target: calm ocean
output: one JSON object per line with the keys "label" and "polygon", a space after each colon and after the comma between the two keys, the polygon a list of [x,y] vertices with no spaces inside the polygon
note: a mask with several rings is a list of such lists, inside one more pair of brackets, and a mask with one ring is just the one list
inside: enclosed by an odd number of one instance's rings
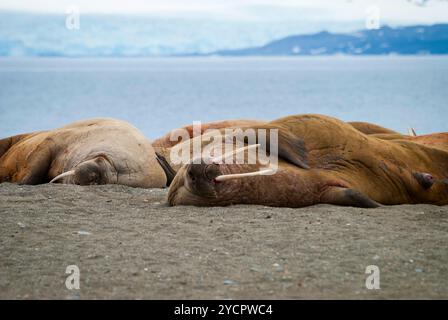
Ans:
{"label": "calm ocean", "polygon": [[412,125],[419,134],[448,130],[448,57],[408,57],[390,56],[386,57],[315,57],[293,58],[201,58],[121,59],[9,58],[0,58],[0,137],[38,130],[56,128],[76,120],[97,117],[113,117],[129,121],[144,132],[147,137],[155,138],[174,128],[197,121],[243,118],[258,119],[273,119],[292,114],[309,113],[319,113],[334,116],[344,120],[359,120],[373,122],[403,132]]}

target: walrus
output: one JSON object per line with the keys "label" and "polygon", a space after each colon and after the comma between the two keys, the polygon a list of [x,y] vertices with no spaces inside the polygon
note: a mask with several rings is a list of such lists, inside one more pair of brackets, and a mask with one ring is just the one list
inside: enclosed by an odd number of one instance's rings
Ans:
{"label": "walrus", "polygon": [[[185,141],[181,139],[185,132],[186,136],[182,138],[193,139],[195,134],[201,135],[210,130],[219,130],[227,128],[245,128],[267,124],[267,121],[246,119],[234,119],[232,120],[222,120],[211,122],[201,123],[198,132],[194,133],[194,125],[189,125],[174,129],[170,131],[166,134],[154,140],[152,143],[158,157],[159,161],[167,174],[172,177],[180,167],[180,166],[172,162],[170,158],[171,149],[181,143]],[[372,123],[366,122],[357,121],[348,123],[359,131],[366,134],[371,134],[380,135],[385,138],[393,135],[394,137],[402,135],[397,132]]]}
{"label": "walrus", "polygon": [[[265,121],[259,120],[241,119],[236,119],[232,120],[222,120],[210,122],[202,123],[201,122],[199,134],[203,134],[206,130],[229,128],[234,128],[252,126],[260,125],[268,123]],[[155,139],[152,143],[154,148],[170,148],[183,141],[179,139],[172,139],[172,137],[180,137],[183,131],[184,132],[188,133],[189,138],[193,138],[194,132],[193,133],[194,127],[193,125],[187,125],[180,128],[173,129],[166,134],[159,138]],[[376,133],[388,133],[380,131]],[[362,124],[359,126],[363,126]]]}
{"label": "walrus", "polygon": [[296,115],[282,118],[252,129],[278,130],[278,168],[275,174],[267,175],[259,174],[267,170],[260,164],[232,164],[207,162],[203,160],[198,164],[185,164],[178,171],[169,189],[167,202],[171,205],[222,206],[236,204],[255,204],[280,207],[302,207],[322,203],[338,205],[370,208],[382,205],[414,204],[421,203],[440,205],[448,205],[448,132],[414,137],[384,132],[380,133],[362,132],[350,124],[331,117],[320,115]]}
{"label": "walrus", "polygon": [[171,162],[171,152],[174,147],[190,139],[194,138],[196,134],[200,136],[210,130],[220,130],[228,128],[237,128],[261,125],[268,123],[266,121],[245,119],[237,119],[235,120],[224,120],[202,123],[197,128],[197,133],[195,130],[194,125],[187,125],[180,128],[173,129],[163,136],[156,139],[151,143],[155,151],[159,162],[165,171],[167,176],[171,177],[170,183],[181,166],[182,165]]}
{"label": "walrus", "polygon": [[390,135],[395,134],[399,134],[399,133],[395,131],[372,123],[366,122],[356,121],[352,121],[354,122],[346,122],[349,124],[357,130],[363,133],[368,135],[375,134],[388,134]]}
{"label": "walrus", "polygon": [[[236,119],[232,120],[223,120],[204,123],[201,123],[201,125],[199,134],[203,134],[206,130],[229,128],[240,128],[261,125],[268,123],[269,121],[245,119]],[[171,138],[180,136],[179,131],[187,131],[189,138],[193,138],[193,125],[187,125],[180,128],[174,129],[170,131],[166,134],[156,139],[152,142],[153,148],[171,148],[182,141],[178,139],[173,139]],[[400,134],[397,132],[369,122],[353,121],[355,122],[347,122],[359,131],[366,134]]]}
{"label": "walrus", "polygon": [[166,186],[169,179],[165,173],[149,140],[136,128],[124,121],[113,119],[91,119],[73,123],[55,130],[37,132],[19,135],[0,140],[0,182],[14,182],[22,184],[39,184],[53,182],[84,185],[99,184],[119,184],[133,187],[152,188],[161,188]]}

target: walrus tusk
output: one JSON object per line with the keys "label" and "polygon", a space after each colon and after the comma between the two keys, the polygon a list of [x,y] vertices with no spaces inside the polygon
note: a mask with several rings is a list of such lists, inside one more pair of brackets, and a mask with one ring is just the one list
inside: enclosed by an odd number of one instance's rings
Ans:
{"label": "walrus tusk", "polygon": [[[259,147],[261,145],[259,144],[253,144],[255,145],[251,145],[240,148],[236,150],[233,150],[221,156],[215,157],[209,157],[208,160],[216,164],[220,162],[221,160],[229,158],[229,157],[244,151]],[[196,157],[191,160],[190,163],[195,163],[196,160],[202,159],[202,155],[197,157]]]}
{"label": "walrus tusk", "polygon": [[259,144],[252,144],[254,145],[250,145],[237,149],[238,150],[233,150],[221,156],[215,157],[217,158],[213,157],[210,160],[214,163],[218,163],[231,157],[247,150],[255,149],[261,145]]}
{"label": "walrus tusk", "polygon": [[408,130],[408,135],[414,137],[418,136],[417,135],[415,131],[412,127],[409,127]]}
{"label": "walrus tusk", "polygon": [[276,171],[277,170],[272,167],[267,167],[269,168],[264,169],[254,172],[245,173],[237,174],[233,174],[221,175],[216,177],[215,180],[220,182],[228,180],[241,178],[255,176],[266,175],[275,173]]}
{"label": "walrus tusk", "polygon": [[65,177],[69,176],[73,176],[75,174],[75,170],[72,170],[65,172],[57,176],[50,181],[50,183],[53,183],[58,180]]}

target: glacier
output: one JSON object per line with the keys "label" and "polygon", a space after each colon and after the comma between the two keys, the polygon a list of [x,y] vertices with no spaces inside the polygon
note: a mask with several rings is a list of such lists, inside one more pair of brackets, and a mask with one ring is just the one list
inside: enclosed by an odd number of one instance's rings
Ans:
{"label": "glacier", "polygon": [[159,17],[148,15],[120,15],[80,14],[80,30],[70,30],[66,28],[66,14],[42,14],[8,11],[0,11],[0,56],[18,57],[22,56],[113,57],[163,56],[205,54],[221,50],[244,48],[263,45],[270,41],[290,35],[317,32],[323,28],[334,31],[347,32],[359,29],[363,26],[363,21],[346,23],[314,21],[304,19],[290,20],[280,22],[264,21],[247,21],[223,20],[208,18],[168,17]]}

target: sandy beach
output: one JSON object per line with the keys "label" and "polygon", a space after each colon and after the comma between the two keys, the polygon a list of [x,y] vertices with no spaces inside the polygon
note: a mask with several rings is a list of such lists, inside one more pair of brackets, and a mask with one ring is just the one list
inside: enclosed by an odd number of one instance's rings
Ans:
{"label": "sandy beach", "polygon": [[[165,201],[167,190],[132,188],[114,185],[85,187],[66,185],[21,186],[7,183],[0,185],[0,299],[281,299],[333,299],[448,298],[448,207],[425,205],[384,207],[376,209],[347,208],[323,205],[300,209],[239,206],[220,208],[168,207]],[[67,265],[78,265],[80,272],[80,290],[68,290],[65,285]],[[380,270],[380,290],[368,290],[364,284],[368,275],[364,272],[369,265],[376,265]]]}

